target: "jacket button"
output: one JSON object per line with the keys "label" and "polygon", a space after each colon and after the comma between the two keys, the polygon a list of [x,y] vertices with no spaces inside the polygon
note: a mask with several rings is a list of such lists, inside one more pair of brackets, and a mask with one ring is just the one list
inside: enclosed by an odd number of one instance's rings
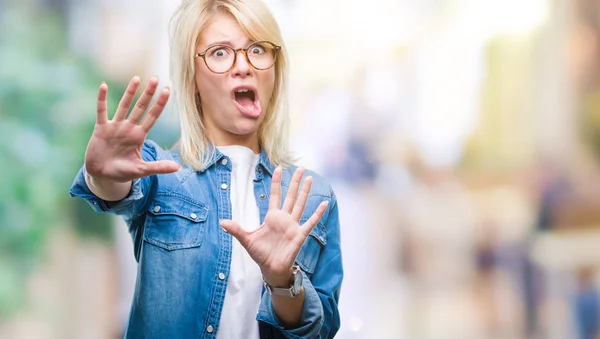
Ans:
{"label": "jacket button", "polygon": [[160,211],[160,206],[156,205],[154,208],[154,212],[157,213]]}
{"label": "jacket button", "polygon": [[266,198],[266,194],[262,193],[264,194],[260,194],[259,198],[260,196],[260,199],[265,199]]}
{"label": "jacket button", "polygon": [[225,190],[229,187],[228,186],[226,183],[222,183],[220,187],[224,190]]}
{"label": "jacket button", "polygon": [[207,326],[206,330],[208,333],[212,333],[214,330],[213,326],[212,325],[208,325],[210,326]]}
{"label": "jacket button", "polygon": [[198,216],[194,213],[191,213],[190,216],[192,219],[196,219],[197,217]]}
{"label": "jacket button", "polygon": [[224,166],[226,166],[228,162],[228,160],[226,159],[222,159],[221,164]]}
{"label": "jacket button", "polygon": [[218,274],[218,278],[221,280],[224,280],[225,278],[225,274],[221,272]]}

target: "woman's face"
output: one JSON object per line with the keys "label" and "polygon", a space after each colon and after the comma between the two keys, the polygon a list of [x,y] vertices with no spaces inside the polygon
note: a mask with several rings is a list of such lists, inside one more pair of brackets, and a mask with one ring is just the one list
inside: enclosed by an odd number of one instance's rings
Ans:
{"label": "woman's face", "polygon": [[[249,63],[243,52],[239,51],[234,65],[228,72],[221,74],[214,73],[207,66],[202,57],[195,58],[196,66],[195,81],[200,97],[204,123],[207,129],[211,142],[217,146],[228,145],[242,145],[250,148],[259,153],[258,136],[258,128],[263,120],[272,95],[275,79],[275,66],[265,70],[256,70]],[[216,44],[230,46],[235,49],[248,47],[253,41],[246,35],[232,15],[225,13],[217,13],[207,27],[201,32],[196,53],[204,52],[207,48]],[[223,56],[223,50],[212,50],[212,55],[216,58]],[[211,57],[207,52],[206,57]]]}

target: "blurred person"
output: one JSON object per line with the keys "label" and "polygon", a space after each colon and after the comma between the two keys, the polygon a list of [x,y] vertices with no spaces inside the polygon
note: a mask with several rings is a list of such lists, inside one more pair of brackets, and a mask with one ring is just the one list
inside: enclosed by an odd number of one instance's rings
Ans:
{"label": "blurred person", "polygon": [[502,330],[500,322],[499,305],[497,297],[499,287],[498,266],[498,235],[497,225],[492,221],[486,221],[482,227],[482,231],[475,243],[474,253],[475,269],[476,273],[475,282],[475,287],[476,298],[479,304],[480,314],[486,334],[486,338],[491,338],[498,337]]}
{"label": "blurred person", "polygon": [[288,151],[288,113],[286,109],[287,56],[277,23],[263,2],[234,0],[183,0],[171,20],[171,75],[181,123],[181,138],[171,150],[164,150],[146,137],[165,106],[170,94],[168,87],[161,90],[155,103],[150,105],[159,81],[153,77],[129,114],[128,113],[141,81],[136,76],[131,80],[112,119],[107,116],[107,84],[100,84],[97,107],[97,121],[86,151],[84,165],[77,175],[70,191],[71,195],[84,198],[96,212],[108,212],[123,216],[133,240],[138,273],[128,327],[125,334],[126,338],[332,338],[340,327],[338,304],[343,274],[340,245],[340,230],[336,197],[329,184],[317,174],[297,167]]}
{"label": "blurred person", "polygon": [[555,161],[547,160],[543,160],[540,165],[539,182],[539,206],[538,215],[535,227],[535,231],[550,231],[558,226],[560,210],[572,193],[572,189],[571,184],[568,179],[567,173],[563,166]]}
{"label": "blurred person", "polygon": [[522,291],[523,297],[525,332],[527,338],[535,338],[539,337],[542,330],[540,324],[540,311],[546,288],[545,280],[546,276],[542,267],[536,263],[530,255],[534,240],[535,232],[532,234],[527,235],[523,242],[522,249],[519,251],[521,259],[521,273],[520,286]]}
{"label": "blurred person", "polygon": [[543,305],[548,296],[548,286],[549,276],[547,271],[529,255],[538,235],[544,232],[554,231],[559,226],[560,212],[572,190],[565,168],[561,163],[551,158],[542,157],[537,165],[536,192],[539,201],[536,218],[533,228],[526,235],[518,252],[521,254],[521,285],[523,296],[525,330],[527,338],[537,338],[543,336],[545,330],[542,321]]}
{"label": "blurred person", "polygon": [[591,267],[586,267],[578,270],[576,275],[577,287],[573,300],[573,307],[574,317],[578,339],[595,339],[599,337],[600,317],[600,296],[597,288],[594,283],[594,278],[595,272]]}

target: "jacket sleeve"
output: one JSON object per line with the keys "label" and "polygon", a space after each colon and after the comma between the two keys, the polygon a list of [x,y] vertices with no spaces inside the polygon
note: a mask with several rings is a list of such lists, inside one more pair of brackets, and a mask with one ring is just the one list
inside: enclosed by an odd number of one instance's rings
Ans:
{"label": "jacket sleeve", "polygon": [[[140,214],[145,210],[145,206],[151,197],[151,189],[156,183],[156,175],[134,180],[129,194],[122,200],[115,202],[108,202],[99,198],[90,190],[85,181],[86,170],[84,165],[76,175],[70,190],[71,197],[82,197],[96,212],[103,213],[110,213],[124,216],[127,220]],[[141,154],[144,161],[153,161],[157,158],[156,153],[158,145],[151,141],[145,141],[142,150]]]}
{"label": "jacket sleeve", "polygon": [[257,319],[270,325],[277,329],[287,338],[333,338],[340,327],[340,317],[338,307],[341,286],[343,278],[343,272],[340,241],[340,231],[338,207],[335,195],[332,191],[327,218],[325,225],[327,241],[326,245],[322,248],[313,274],[310,277],[303,271],[303,282],[305,293],[305,298],[300,325],[294,329],[285,329],[280,323],[274,311],[270,295],[266,292],[263,293]]}

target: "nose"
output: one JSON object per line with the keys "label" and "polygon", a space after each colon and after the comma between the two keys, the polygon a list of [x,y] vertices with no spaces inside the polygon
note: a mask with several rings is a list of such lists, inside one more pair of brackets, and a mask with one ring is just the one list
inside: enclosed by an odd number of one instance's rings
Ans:
{"label": "nose", "polygon": [[234,67],[232,71],[232,75],[235,77],[246,77],[251,75],[252,69],[252,68],[248,61],[246,56],[245,51],[240,49],[236,51],[236,55]]}

